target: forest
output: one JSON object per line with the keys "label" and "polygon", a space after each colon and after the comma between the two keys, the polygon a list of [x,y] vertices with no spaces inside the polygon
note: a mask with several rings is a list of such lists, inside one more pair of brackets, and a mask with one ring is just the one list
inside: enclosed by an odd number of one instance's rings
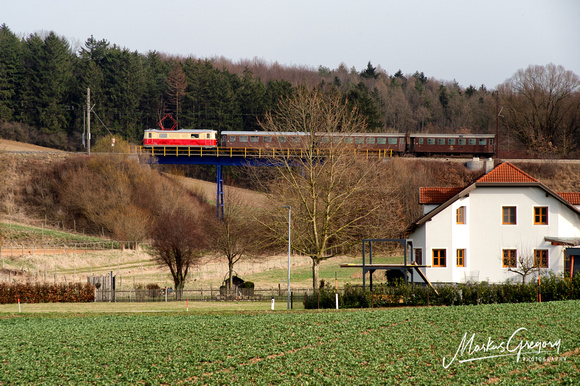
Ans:
{"label": "forest", "polygon": [[222,57],[211,58],[179,57],[153,51],[143,54],[91,36],[79,48],[54,32],[35,33],[20,38],[4,23],[0,28],[0,137],[67,150],[81,150],[86,115],[87,89],[91,89],[92,133],[93,142],[106,135],[113,135],[140,144],[143,130],[156,127],[164,114],[171,114],[182,129],[243,130],[261,130],[259,123],[268,111],[276,111],[279,101],[294,94],[299,87],[317,88],[328,94],[339,94],[343,101],[364,117],[369,132],[414,132],[493,133],[499,130],[501,147],[509,152],[526,151],[533,156],[571,156],[576,148],[580,123],[580,80],[576,74],[554,65],[534,66],[518,71],[496,90],[489,90],[483,85],[460,86],[457,82],[433,79],[419,71],[404,75],[399,69],[391,74],[370,62],[362,71],[343,64],[334,69],[324,67],[284,66],[255,58],[234,62]]}

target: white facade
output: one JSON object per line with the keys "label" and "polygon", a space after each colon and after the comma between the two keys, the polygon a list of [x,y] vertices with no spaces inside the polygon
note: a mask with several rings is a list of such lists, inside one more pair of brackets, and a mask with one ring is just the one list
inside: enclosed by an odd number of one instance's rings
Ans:
{"label": "white facade", "polygon": [[[541,184],[519,184],[515,183],[503,184],[475,183],[435,209],[431,208],[429,212],[415,223],[409,236],[413,241],[413,249],[421,249],[422,263],[429,266],[423,269],[429,281],[446,283],[472,281],[488,281],[492,283],[501,283],[507,280],[521,280],[521,275],[509,271],[503,260],[504,250],[515,250],[517,260],[522,256],[528,256],[533,263],[535,254],[548,254],[548,268],[543,270],[560,274],[564,272],[564,247],[545,241],[545,237],[554,238],[565,238],[580,237],[580,212],[574,207]],[[504,207],[515,207],[515,224],[505,224],[502,216]],[[547,223],[535,224],[535,208],[547,208],[538,210],[547,212]],[[458,224],[456,210],[464,206],[464,224]],[[458,266],[457,250],[463,250],[464,267]],[[441,253],[445,255],[445,266],[434,266],[441,263]]]}

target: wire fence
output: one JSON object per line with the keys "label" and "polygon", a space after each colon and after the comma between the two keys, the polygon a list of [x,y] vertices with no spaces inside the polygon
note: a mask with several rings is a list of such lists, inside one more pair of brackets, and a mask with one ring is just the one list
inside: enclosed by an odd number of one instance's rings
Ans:
{"label": "wire fence", "polygon": [[138,242],[109,241],[111,242],[87,242],[69,243],[57,244],[35,245],[12,245],[0,248],[0,259],[5,258],[21,257],[33,255],[52,255],[72,253],[76,254],[85,253],[96,251],[110,250],[137,249],[139,244]]}
{"label": "wire fence", "polygon": [[[206,302],[213,301],[262,301],[274,299],[277,301],[288,301],[288,291],[272,287],[269,289],[253,289],[250,293],[236,290],[230,291],[215,288],[183,290],[181,299],[176,291],[164,288],[146,289],[118,290],[95,289],[95,302],[155,302],[192,301]],[[303,302],[305,295],[309,295],[313,294],[313,288],[296,288],[290,290],[290,298],[291,302]]]}

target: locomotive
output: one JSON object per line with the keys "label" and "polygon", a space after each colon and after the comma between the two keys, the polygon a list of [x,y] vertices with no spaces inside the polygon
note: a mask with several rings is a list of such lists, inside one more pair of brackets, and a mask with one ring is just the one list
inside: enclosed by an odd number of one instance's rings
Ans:
{"label": "locomotive", "polygon": [[[360,150],[381,151],[391,151],[394,155],[405,156],[443,156],[447,155],[492,157],[495,153],[495,134],[440,134],[418,133],[355,133],[351,134],[331,133],[321,133],[316,135],[317,146],[323,147],[331,142],[342,141]],[[259,148],[290,149],[300,149],[309,138],[309,133],[299,132],[268,132],[246,131],[222,131],[220,135],[220,144],[222,149],[255,149]],[[166,130],[152,129],[145,131],[143,142],[144,148],[159,147],[193,147],[218,148],[218,132],[213,130]]]}

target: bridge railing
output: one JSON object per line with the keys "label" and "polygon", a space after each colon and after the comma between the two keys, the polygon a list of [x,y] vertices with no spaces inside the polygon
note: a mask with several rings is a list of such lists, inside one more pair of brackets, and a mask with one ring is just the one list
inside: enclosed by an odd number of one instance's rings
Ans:
{"label": "bridge railing", "polygon": [[[217,147],[213,148],[195,147],[179,147],[165,146],[147,147],[139,146],[134,148],[137,154],[146,154],[157,157],[161,156],[186,157],[229,157],[258,158],[303,158],[305,154],[304,149],[291,149],[269,148],[252,147],[242,148],[229,148]],[[393,151],[389,149],[359,149],[353,148],[354,155],[362,156],[368,158],[389,158],[393,156]],[[316,150],[319,157],[324,157],[330,153],[328,149],[321,148]]]}

